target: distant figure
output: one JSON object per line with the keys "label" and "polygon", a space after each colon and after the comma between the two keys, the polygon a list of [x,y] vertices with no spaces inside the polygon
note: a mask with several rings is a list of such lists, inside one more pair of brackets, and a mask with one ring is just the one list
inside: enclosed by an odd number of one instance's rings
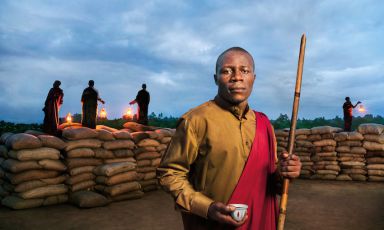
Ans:
{"label": "distant figure", "polygon": [[49,92],[45,101],[45,105],[43,109],[45,116],[44,115],[43,131],[48,134],[54,135],[58,135],[59,115],[59,111],[60,107],[63,103],[63,95],[64,97],[63,90],[59,87],[61,84],[61,82],[57,80],[53,83],[53,88],[51,88]]}
{"label": "distant figure", "polygon": [[94,88],[94,81],[90,80],[88,84],[90,86],[85,89],[84,89],[81,100],[82,104],[82,126],[84,127],[88,127],[93,129],[97,128],[96,127],[97,105],[98,107],[97,101],[99,101],[103,104],[105,103],[99,96],[99,95],[98,91]]}
{"label": "distant figure", "polygon": [[137,103],[139,108],[139,114],[138,123],[145,125],[148,125],[148,107],[150,100],[150,95],[148,91],[146,89],[146,84],[142,84],[142,88],[138,93],[135,100],[130,101],[130,105]]}
{"label": "distant figure", "polygon": [[346,102],[343,104],[344,120],[344,131],[350,132],[351,130],[352,124],[353,108],[354,108],[359,104],[362,102],[358,101],[354,106],[351,102],[349,97],[347,97],[345,98]]}

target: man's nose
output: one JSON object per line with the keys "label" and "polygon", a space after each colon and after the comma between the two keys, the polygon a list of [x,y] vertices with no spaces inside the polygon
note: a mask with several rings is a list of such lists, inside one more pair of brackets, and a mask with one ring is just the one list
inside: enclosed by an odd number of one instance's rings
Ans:
{"label": "man's nose", "polygon": [[243,81],[244,78],[243,77],[242,71],[240,70],[234,70],[232,75],[231,78],[232,81]]}

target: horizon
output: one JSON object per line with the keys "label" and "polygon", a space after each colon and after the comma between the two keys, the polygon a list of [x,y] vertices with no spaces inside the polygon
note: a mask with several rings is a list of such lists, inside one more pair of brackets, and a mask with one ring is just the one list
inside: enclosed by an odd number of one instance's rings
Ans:
{"label": "horizon", "polygon": [[60,117],[81,111],[80,97],[89,80],[93,79],[102,99],[107,103],[103,106],[99,105],[99,110],[104,107],[108,114],[109,119],[120,118],[129,106],[129,101],[134,99],[143,82],[152,96],[148,113],[162,113],[166,116],[179,117],[190,109],[214,98],[218,89],[213,80],[216,58],[225,49],[235,46],[243,47],[251,53],[255,61],[256,78],[249,102],[251,108],[266,113],[273,121],[281,114],[291,115],[301,34],[306,33],[307,40],[300,105],[298,117],[307,119],[343,117],[342,105],[346,96],[350,97],[353,104],[361,100],[367,112],[361,113],[355,108],[353,116],[384,115],[384,97],[380,96],[384,85],[384,46],[381,41],[384,36],[384,24],[382,20],[383,4],[377,0],[364,1],[328,0],[319,2],[290,0],[280,2],[239,0],[235,5],[228,1],[213,1],[202,3],[173,0],[165,2],[151,0],[143,2],[116,0],[113,5],[100,1],[71,1],[48,3],[41,1],[4,1],[0,8],[0,102],[2,106],[0,120],[19,123],[42,123],[44,114],[42,110],[47,93],[55,80],[61,80],[64,93],[64,102],[59,113]]}

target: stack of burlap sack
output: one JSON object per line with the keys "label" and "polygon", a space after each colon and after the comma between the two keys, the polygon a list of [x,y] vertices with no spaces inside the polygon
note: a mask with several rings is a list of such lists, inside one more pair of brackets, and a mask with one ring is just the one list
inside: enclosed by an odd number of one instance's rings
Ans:
{"label": "stack of burlap sack", "polygon": [[113,132],[110,132],[105,129],[99,129],[99,139],[103,141],[102,148],[94,149],[96,158],[102,160],[102,164],[95,168],[93,172],[96,176],[96,190],[105,195],[111,201],[116,201],[140,198],[144,195],[138,182],[137,164],[133,152],[135,145],[132,139],[132,135],[127,130],[117,130]]}
{"label": "stack of burlap sack", "polygon": [[288,145],[289,129],[282,129],[280,130],[275,130],[275,134],[277,143],[277,153],[279,156],[282,152],[287,151],[288,151]]}
{"label": "stack of burlap sack", "polygon": [[96,177],[93,172],[96,166],[100,165],[104,162],[100,159],[95,158],[95,149],[100,149],[102,145],[102,141],[98,140],[98,132],[92,129],[84,127],[70,127],[63,130],[63,138],[65,138],[67,145],[65,149],[65,162],[68,168],[69,176],[65,182],[69,185],[69,189],[71,193],[79,191],[88,190],[93,190],[96,184],[95,179]]}
{"label": "stack of burlap sack", "polygon": [[66,145],[61,139],[47,135],[39,135],[38,137],[24,133],[16,134],[4,133],[1,138],[1,143],[7,145],[5,150],[3,145],[1,148],[2,159],[1,166],[2,170],[0,174],[4,174],[2,189],[3,195],[7,195],[2,200],[2,204],[13,209],[22,209],[63,203],[68,201],[68,187],[63,183],[66,179],[66,166],[60,160],[60,150],[64,149]]}
{"label": "stack of burlap sack", "polygon": [[340,174],[335,178],[338,180],[351,180],[366,181],[366,173],[367,175],[365,159],[366,149],[361,146],[363,145],[362,141],[364,138],[362,134],[358,132],[341,132],[334,135],[337,143],[337,147],[336,150],[339,163],[341,170]]}
{"label": "stack of burlap sack", "polygon": [[384,181],[384,125],[378,124],[361,124],[358,128],[359,132],[364,135],[363,147],[367,150],[366,157],[368,173],[368,181]]}
{"label": "stack of burlap sack", "polygon": [[313,154],[311,159],[314,163],[313,167],[314,171],[314,175],[311,176],[311,179],[323,179],[332,180],[336,178],[340,171],[340,166],[338,165],[336,149],[336,142],[334,138],[335,133],[341,131],[341,128],[336,128],[329,126],[321,126],[312,128],[311,129],[311,134],[307,139],[313,142]]}
{"label": "stack of burlap sack", "polygon": [[302,166],[300,176],[302,178],[310,178],[313,174],[313,163],[311,160],[311,151],[313,147],[313,143],[308,139],[311,134],[311,130],[309,129],[297,129],[295,133],[295,144],[294,153],[299,156]]}

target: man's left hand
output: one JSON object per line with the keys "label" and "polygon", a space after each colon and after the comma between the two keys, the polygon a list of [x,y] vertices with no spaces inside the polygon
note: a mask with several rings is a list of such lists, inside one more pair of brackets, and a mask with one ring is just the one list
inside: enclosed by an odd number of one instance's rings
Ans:
{"label": "man's left hand", "polygon": [[289,155],[287,152],[283,152],[280,156],[279,167],[280,165],[280,175],[284,177],[292,179],[296,178],[300,175],[301,167],[301,163],[299,158],[297,155],[293,154],[290,156]]}

